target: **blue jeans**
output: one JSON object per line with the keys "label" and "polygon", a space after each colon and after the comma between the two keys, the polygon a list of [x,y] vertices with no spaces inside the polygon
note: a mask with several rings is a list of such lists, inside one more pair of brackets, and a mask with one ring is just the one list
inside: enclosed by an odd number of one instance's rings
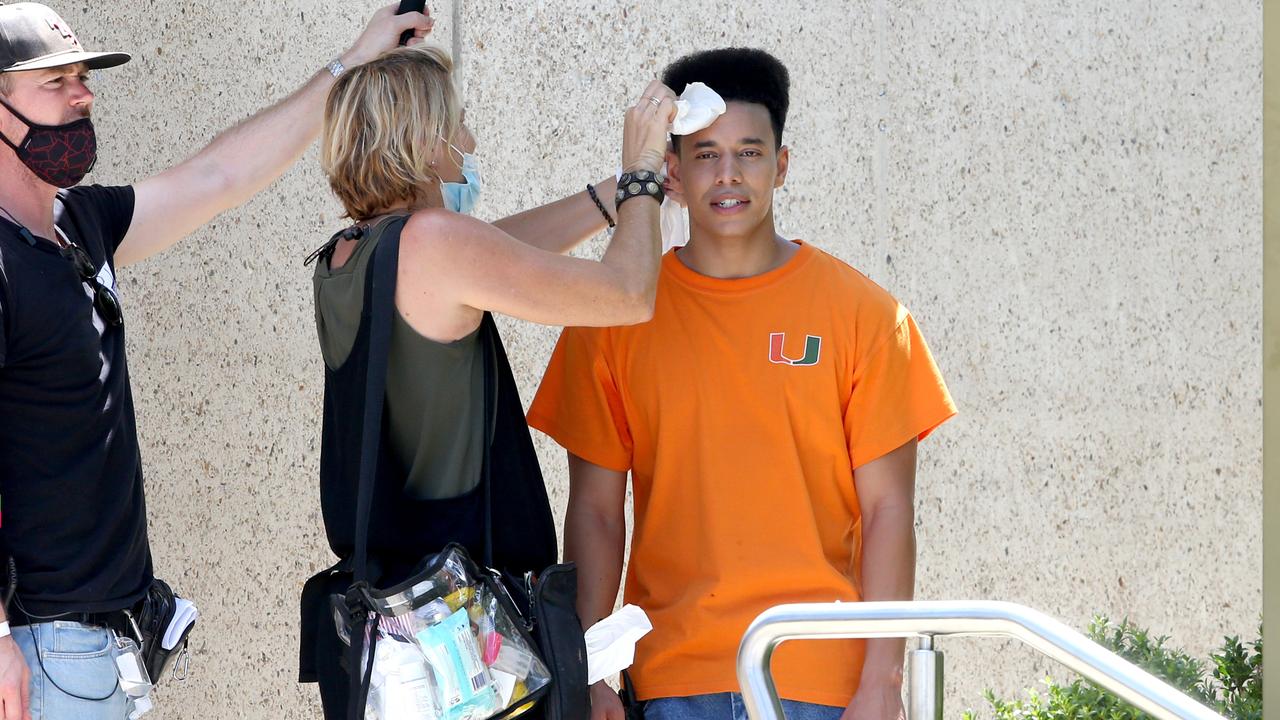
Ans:
{"label": "blue jeans", "polygon": [[[748,720],[742,696],[738,693],[718,693],[684,697],[657,698],[647,701],[644,705],[645,720]],[[846,708],[807,703],[783,699],[782,704],[786,720],[838,720]]]}
{"label": "blue jeans", "polygon": [[54,621],[12,628],[12,635],[23,654],[30,672],[30,706],[32,720],[122,720],[129,715],[129,701],[119,683],[112,651],[113,635],[109,630],[68,621]]}

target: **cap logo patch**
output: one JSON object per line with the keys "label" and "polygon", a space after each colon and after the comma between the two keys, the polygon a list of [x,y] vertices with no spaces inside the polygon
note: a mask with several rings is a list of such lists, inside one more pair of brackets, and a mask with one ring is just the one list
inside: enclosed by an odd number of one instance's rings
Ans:
{"label": "cap logo patch", "polygon": [[49,17],[45,19],[51,29],[60,33],[63,38],[69,40],[72,45],[79,47],[79,42],[70,29],[64,26],[58,19]]}

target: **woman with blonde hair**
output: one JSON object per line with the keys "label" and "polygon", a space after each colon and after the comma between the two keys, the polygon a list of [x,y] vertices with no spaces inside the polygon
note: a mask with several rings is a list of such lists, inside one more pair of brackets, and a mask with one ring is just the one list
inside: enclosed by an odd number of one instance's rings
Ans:
{"label": "woman with blonde hair", "polygon": [[[659,211],[666,133],[674,113],[674,94],[655,79],[625,114],[620,185],[612,177],[565,199],[489,224],[467,216],[480,189],[475,140],[465,125],[447,54],[438,48],[420,45],[393,51],[341,75],[327,98],[321,161],[331,187],[354,223],[315,252],[314,290],[318,331],[326,373],[321,465],[321,505],[329,543],[340,563],[309,580],[303,594],[302,681],[318,681],[326,717],[341,717],[347,711],[349,676],[338,663],[343,651],[326,601],[351,585],[361,444],[367,402],[384,402],[367,542],[369,582],[385,588],[407,578],[421,558],[457,541],[475,557],[518,576],[556,562],[556,534],[545,489],[515,383],[491,311],[543,324],[606,326],[642,323],[652,316],[660,251]],[[379,248],[399,238],[388,357],[369,356],[375,259]],[[577,244],[616,223],[614,236],[599,262],[563,255]],[[386,362],[385,394],[366,398],[366,369],[377,362]]]}

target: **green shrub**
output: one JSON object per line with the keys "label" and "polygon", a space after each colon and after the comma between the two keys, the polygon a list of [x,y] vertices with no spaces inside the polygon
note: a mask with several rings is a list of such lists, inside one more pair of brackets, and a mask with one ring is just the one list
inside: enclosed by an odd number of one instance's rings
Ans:
{"label": "green shrub", "polygon": [[[1235,720],[1262,720],[1262,644],[1260,627],[1257,639],[1246,646],[1236,637],[1226,637],[1219,651],[1210,656],[1210,666],[1178,649],[1167,646],[1167,636],[1154,637],[1126,620],[1116,625],[1103,617],[1093,619],[1088,631],[1090,638],[1151,673],[1227,718]],[[1077,679],[1067,686],[1045,677],[1043,693],[1028,689],[1026,698],[1008,701],[997,698],[990,689],[984,693],[996,720],[1148,720],[1150,716],[1137,710],[1111,693],[1084,679]],[[976,714],[971,709],[963,715],[965,720],[976,720]]]}

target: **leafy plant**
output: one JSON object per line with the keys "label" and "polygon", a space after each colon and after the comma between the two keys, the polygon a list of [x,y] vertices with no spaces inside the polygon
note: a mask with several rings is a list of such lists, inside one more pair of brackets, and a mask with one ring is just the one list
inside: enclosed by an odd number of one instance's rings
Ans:
{"label": "leafy plant", "polygon": [[[1260,626],[1257,640],[1245,645],[1236,637],[1226,637],[1220,650],[1211,655],[1209,664],[1169,646],[1167,636],[1155,636],[1126,620],[1114,625],[1106,617],[1095,617],[1087,631],[1090,638],[1151,673],[1227,718],[1235,720],[1262,720],[1262,643]],[[996,720],[1149,720],[1150,716],[1134,708],[1111,693],[1084,679],[1077,679],[1065,686],[1046,676],[1043,692],[1028,690],[1024,699],[1002,700],[989,689],[984,694]],[[977,720],[976,714],[971,709],[963,714],[964,720]]]}

